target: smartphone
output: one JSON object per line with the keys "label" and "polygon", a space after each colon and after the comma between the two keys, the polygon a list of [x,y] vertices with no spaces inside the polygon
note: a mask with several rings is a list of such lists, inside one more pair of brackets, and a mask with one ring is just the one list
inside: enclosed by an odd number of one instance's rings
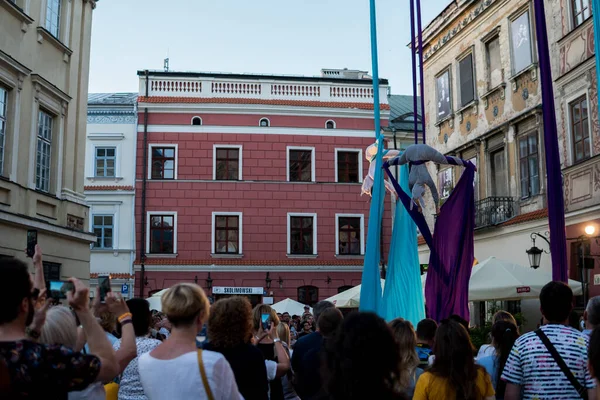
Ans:
{"label": "smartphone", "polygon": [[261,322],[263,331],[269,331],[271,326],[270,314],[261,314]]}
{"label": "smartphone", "polygon": [[49,281],[48,285],[49,297],[56,299],[66,299],[68,291],[74,291],[74,286],[72,282],[68,281]]}
{"label": "smartphone", "polygon": [[111,291],[111,285],[110,276],[99,276],[98,279],[99,283],[98,284],[98,293],[100,297],[100,302],[105,302],[106,297],[107,293]]}
{"label": "smartphone", "polygon": [[32,258],[34,256],[35,252],[35,247],[37,244],[37,234],[38,234],[37,230],[28,230],[27,233],[27,248],[26,252],[28,257]]}

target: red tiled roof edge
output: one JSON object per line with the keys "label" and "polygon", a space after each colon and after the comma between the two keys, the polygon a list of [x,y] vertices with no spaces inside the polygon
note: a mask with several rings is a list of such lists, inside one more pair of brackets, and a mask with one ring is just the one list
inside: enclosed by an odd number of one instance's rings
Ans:
{"label": "red tiled roof edge", "polygon": [[97,276],[103,276],[110,275],[112,279],[131,279],[135,276],[127,273],[90,273],[90,278],[94,279],[99,277]]}
{"label": "red tiled roof edge", "polygon": [[526,222],[547,218],[548,216],[548,208],[543,208],[545,209],[538,210],[524,214],[518,215],[507,221],[499,225],[502,227],[514,225]]}
{"label": "red tiled roof edge", "polygon": [[[209,103],[216,104],[214,103],[224,104],[228,103],[235,104],[252,104],[275,105],[284,105],[304,107],[344,108],[352,108],[366,110],[371,110],[374,108],[372,103],[335,102],[328,102],[309,100],[280,100],[258,99],[236,98],[202,98],[154,96],[148,97],[138,97],[138,103]],[[390,110],[389,104],[380,104],[380,110]]]}
{"label": "red tiled roof edge", "polygon": [[87,191],[116,191],[120,190],[127,191],[132,191],[134,190],[133,186],[125,186],[111,185],[108,185],[104,186],[84,186],[84,190]]}
{"label": "red tiled roof edge", "polygon": [[[331,266],[357,266],[365,264],[363,259],[357,259],[328,261],[299,259],[279,260],[254,260],[232,259],[191,260],[181,260],[174,258],[167,258],[163,259],[159,258],[147,258],[144,264],[149,265],[233,265],[256,266],[293,265],[308,265]],[[134,263],[136,266],[142,264],[138,258]]]}

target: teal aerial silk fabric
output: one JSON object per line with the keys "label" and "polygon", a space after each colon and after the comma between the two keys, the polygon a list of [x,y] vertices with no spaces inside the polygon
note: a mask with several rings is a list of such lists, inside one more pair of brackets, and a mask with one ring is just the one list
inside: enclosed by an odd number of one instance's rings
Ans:
{"label": "teal aerial silk fabric", "polygon": [[[425,312],[424,299],[418,254],[417,233],[416,225],[400,200],[396,201],[393,231],[388,260],[388,267],[380,313],[387,322],[399,317],[411,322],[415,328],[419,321],[425,318]],[[409,194],[409,165],[401,165],[399,172],[400,186],[405,193]]]}

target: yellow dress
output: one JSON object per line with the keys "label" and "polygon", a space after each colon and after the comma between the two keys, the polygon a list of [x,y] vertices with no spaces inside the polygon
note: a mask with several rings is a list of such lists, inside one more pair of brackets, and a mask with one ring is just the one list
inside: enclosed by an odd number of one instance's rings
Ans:
{"label": "yellow dress", "polygon": [[[420,377],[416,385],[413,400],[452,400],[456,399],[456,388],[452,386],[446,379],[437,377],[429,372],[424,372]],[[482,368],[478,368],[478,373],[476,381],[477,391],[482,394],[482,399],[489,397],[494,396],[495,392],[489,374]]]}

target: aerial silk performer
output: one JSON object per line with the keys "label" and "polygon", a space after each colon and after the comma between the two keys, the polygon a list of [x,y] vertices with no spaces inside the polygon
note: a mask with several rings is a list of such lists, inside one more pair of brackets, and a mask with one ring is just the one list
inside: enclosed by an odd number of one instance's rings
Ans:
{"label": "aerial silk performer", "polygon": [[[476,168],[471,162],[452,157],[444,156],[436,150],[424,144],[408,146],[404,153],[385,163],[384,168],[403,206],[416,224],[430,249],[430,257],[425,292],[428,316],[438,321],[456,314],[467,320],[469,319],[468,298],[468,288],[471,271],[474,261],[474,220],[475,216],[474,197],[474,175]],[[436,187],[430,185],[432,180],[426,166],[426,162],[433,162],[461,166],[465,169],[458,183],[440,210],[435,223],[435,236],[432,235],[422,213],[423,195],[428,186],[434,199],[438,197]],[[410,165],[409,184],[410,196],[402,189],[390,171],[390,165]]]}
{"label": "aerial silk performer", "polygon": [[377,140],[377,151],[375,155],[375,168],[373,179],[372,199],[370,207],[364,265],[362,277],[359,311],[379,312],[382,299],[382,292],[379,268],[381,256],[381,229],[385,195],[384,180],[382,171],[384,147],[384,138],[381,132],[380,116],[379,81],[377,45],[377,33],[375,0],[370,0],[371,55],[372,59],[375,136]]}
{"label": "aerial silk performer", "polygon": [[[395,208],[394,225],[388,259],[388,266],[381,312],[384,318],[388,321],[401,317],[409,321],[415,326],[425,317],[425,310],[418,253],[417,234],[416,226],[401,201],[397,201]],[[409,165],[404,165],[399,168],[400,189],[409,193]]]}

